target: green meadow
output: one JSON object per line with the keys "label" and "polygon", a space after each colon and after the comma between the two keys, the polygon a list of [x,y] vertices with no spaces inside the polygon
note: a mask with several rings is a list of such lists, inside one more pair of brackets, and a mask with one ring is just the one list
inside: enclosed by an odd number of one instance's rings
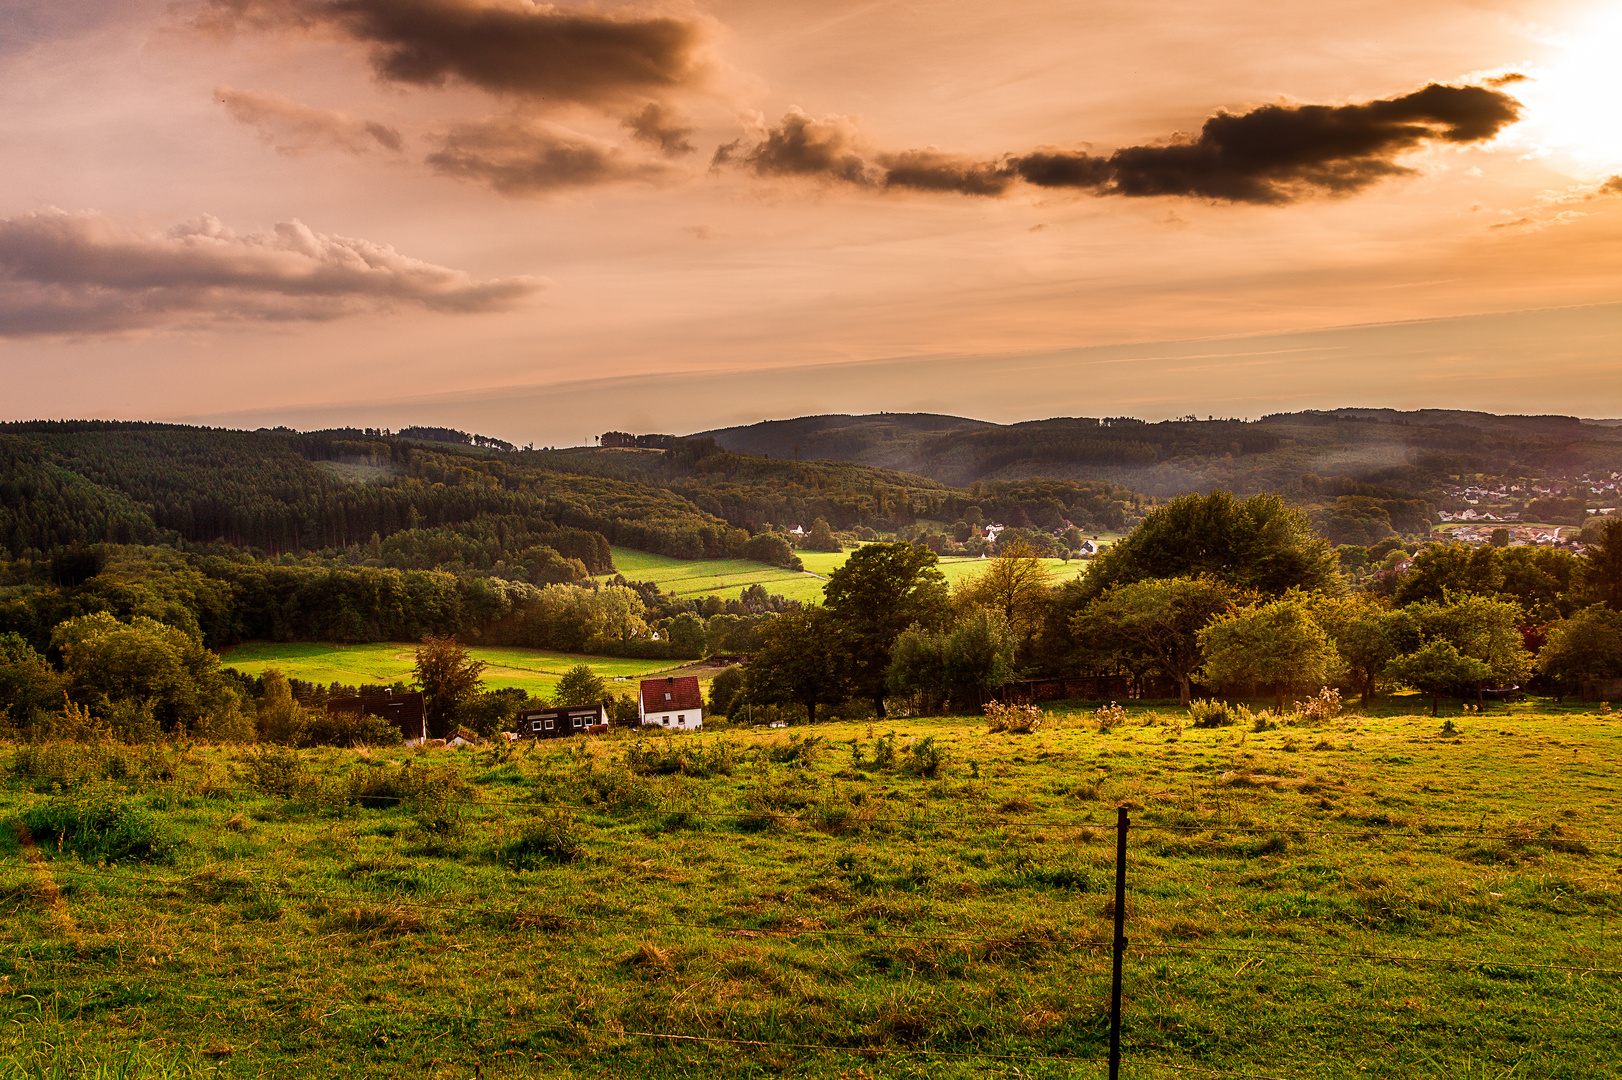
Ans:
{"label": "green meadow", "polygon": [[[320,684],[389,684],[399,680],[412,682],[416,644],[397,642],[353,645],[322,643],[251,643],[222,651],[222,665],[256,676],[269,668],[279,669],[284,675]],[[663,660],[635,660],[573,654],[519,647],[490,647],[468,646],[468,653],[488,664],[483,677],[487,689],[518,687],[538,696],[550,697],[563,673],[582,662],[604,679],[629,681],[678,666],[678,662]],[[629,685],[619,688],[624,692],[635,692]]]}
{"label": "green meadow", "polygon": [[[617,547],[612,549],[617,571],[628,579],[655,582],[665,590],[687,598],[715,595],[732,600],[746,587],[758,583],[770,592],[803,602],[820,603],[826,578],[844,562],[855,548],[838,553],[798,551],[805,569],[802,573],[747,560],[684,560]],[[983,573],[990,560],[949,556],[939,559],[939,568],[954,587]],[[1042,559],[1051,584],[1059,584],[1083,571],[1086,564],[1079,560]]]}
{"label": "green meadow", "polygon": [[1612,715],[1528,703],[1444,721],[1403,713],[1400,699],[1367,714],[1268,729],[1187,727],[1184,711],[1133,703],[1101,729],[1093,706],[1057,707],[1032,734],[991,733],[978,718],[922,718],[674,736],[617,730],[607,737],[444,751],[0,745],[0,1077],[346,1077],[1087,1078],[1105,1076],[1116,808],[1130,812],[1123,1042],[1129,1079],[1226,1072],[1276,1078],[1417,1077],[1591,1080],[1622,1075],[1622,722]]}

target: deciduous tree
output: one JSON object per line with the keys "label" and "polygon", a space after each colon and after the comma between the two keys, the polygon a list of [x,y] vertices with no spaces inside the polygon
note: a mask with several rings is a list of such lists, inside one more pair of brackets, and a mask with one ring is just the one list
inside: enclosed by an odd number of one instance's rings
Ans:
{"label": "deciduous tree", "polygon": [[443,738],[459,706],[481,690],[481,676],[487,665],[484,661],[475,659],[452,637],[441,638],[426,636],[416,651],[414,681],[423,693],[430,737]]}
{"label": "deciduous tree", "polygon": [[762,631],[763,646],[744,670],[744,699],[755,704],[797,703],[805,707],[809,720],[815,722],[817,706],[840,704],[850,695],[848,654],[839,647],[839,631],[828,610],[812,606],[775,617]]}
{"label": "deciduous tree", "polygon": [[904,630],[915,624],[924,629],[935,629],[944,623],[950,611],[950,594],[933,552],[907,543],[875,543],[858,548],[831,576],[824,590],[825,604],[847,658],[855,692],[873,702],[877,715],[884,716],[884,695],[892,645]]}
{"label": "deciduous tree", "polygon": [[553,703],[557,706],[583,706],[596,705],[609,697],[606,682],[587,665],[577,664],[569,669],[560,679],[553,696]]}
{"label": "deciduous tree", "polygon": [[1229,609],[1240,593],[1231,584],[1209,577],[1149,579],[1111,588],[1074,618],[1074,635],[1091,649],[1134,661],[1148,660],[1178,683],[1180,703],[1186,707],[1191,699],[1191,675],[1206,661],[1197,635],[1216,617]]}
{"label": "deciduous tree", "polygon": [[1331,681],[1338,674],[1339,658],[1333,643],[1311,614],[1304,600],[1292,597],[1245,609],[1218,618],[1197,634],[1199,644],[1206,656],[1205,677],[1224,689],[1253,686],[1272,691],[1277,712],[1282,713],[1286,693],[1314,690]]}
{"label": "deciduous tree", "polygon": [[1480,660],[1461,654],[1452,643],[1438,638],[1428,642],[1419,649],[1392,661],[1388,667],[1388,676],[1429,695],[1432,701],[1432,716],[1437,716],[1440,694],[1450,692],[1455,686],[1477,684],[1491,675],[1489,666]]}
{"label": "deciduous tree", "polygon": [[1096,558],[1084,580],[1089,597],[1100,595],[1109,587],[1146,579],[1208,575],[1265,595],[1281,595],[1293,588],[1338,593],[1345,589],[1329,542],[1314,532],[1306,515],[1285,505],[1276,495],[1260,494],[1241,501],[1225,490],[1206,495],[1187,494],[1149,512],[1137,529]]}

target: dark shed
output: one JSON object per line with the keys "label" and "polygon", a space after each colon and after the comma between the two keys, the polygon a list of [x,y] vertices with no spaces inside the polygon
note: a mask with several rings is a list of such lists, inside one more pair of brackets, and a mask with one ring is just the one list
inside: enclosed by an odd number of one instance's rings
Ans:
{"label": "dark shed", "polygon": [[404,740],[408,743],[424,740],[426,736],[425,715],[422,693],[409,693],[395,695],[329,699],[327,710],[329,714],[343,714],[381,717],[388,720],[401,731]]}

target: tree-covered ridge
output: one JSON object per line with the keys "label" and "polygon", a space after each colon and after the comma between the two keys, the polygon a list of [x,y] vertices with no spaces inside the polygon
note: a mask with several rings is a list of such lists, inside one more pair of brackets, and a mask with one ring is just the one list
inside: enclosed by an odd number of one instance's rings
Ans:
{"label": "tree-covered ridge", "polygon": [[1403,413],[1390,410],[1344,409],[1272,415],[1255,422],[1191,416],[1152,424],[1129,418],[1065,417],[1002,426],[950,417],[851,416],[802,418],[703,433],[726,447],[776,457],[825,458],[905,470],[955,485],[1038,476],[1112,481],[1158,497],[1220,488],[1243,494],[1270,491],[1289,494],[1310,477],[1341,477],[1392,488],[1411,498],[1427,494],[1449,478],[1473,474],[1563,476],[1591,470],[1622,471],[1622,431],[1559,416],[1507,416],[1439,410]]}

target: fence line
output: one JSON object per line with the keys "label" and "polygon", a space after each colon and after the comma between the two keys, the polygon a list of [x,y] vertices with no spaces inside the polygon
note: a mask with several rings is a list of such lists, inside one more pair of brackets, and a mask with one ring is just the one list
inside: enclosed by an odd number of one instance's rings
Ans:
{"label": "fence line", "polygon": [[[1558,825],[1540,825],[1543,835],[1523,833],[1467,833],[1447,831],[1322,827],[1319,819],[1289,817],[1286,823],[1268,826],[1246,826],[1211,824],[1182,825],[1132,822],[1133,830],[1193,833],[1203,832],[1260,835],[1296,832],[1326,837],[1361,839],[1392,837],[1414,841],[1483,840],[1511,843],[1579,843],[1599,845],[1622,845],[1622,838],[1606,838],[1548,832]],[[481,796],[470,800],[469,805],[514,807],[531,810],[563,810],[629,817],[653,817],[686,816],[733,820],[771,815],[771,810],[723,810],[671,807],[599,806],[488,798]],[[1021,818],[1016,820],[982,819],[980,823],[1007,827],[1093,829],[1102,834],[1115,826],[1095,821]],[[48,775],[31,778],[36,780],[102,782],[147,789],[182,788],[195,789],[195,785],[176,781],[149,781],[63,775]],[[876,816],[860,819],[868,823],[900,825],[964,825],[966,818]],[[421,796],[354,795],[353,804],[388,802],[398,805],[422,802]],[[299,796],[254,790],[261,797],[295,801]],[[12,794],[50,794],[14,789]],[[24,778],[12,777],[3,782],[22,784]],[[783,817],[797,817],[799,812],[780,812]],[[197,797],[208,797],[192,790]]]}

